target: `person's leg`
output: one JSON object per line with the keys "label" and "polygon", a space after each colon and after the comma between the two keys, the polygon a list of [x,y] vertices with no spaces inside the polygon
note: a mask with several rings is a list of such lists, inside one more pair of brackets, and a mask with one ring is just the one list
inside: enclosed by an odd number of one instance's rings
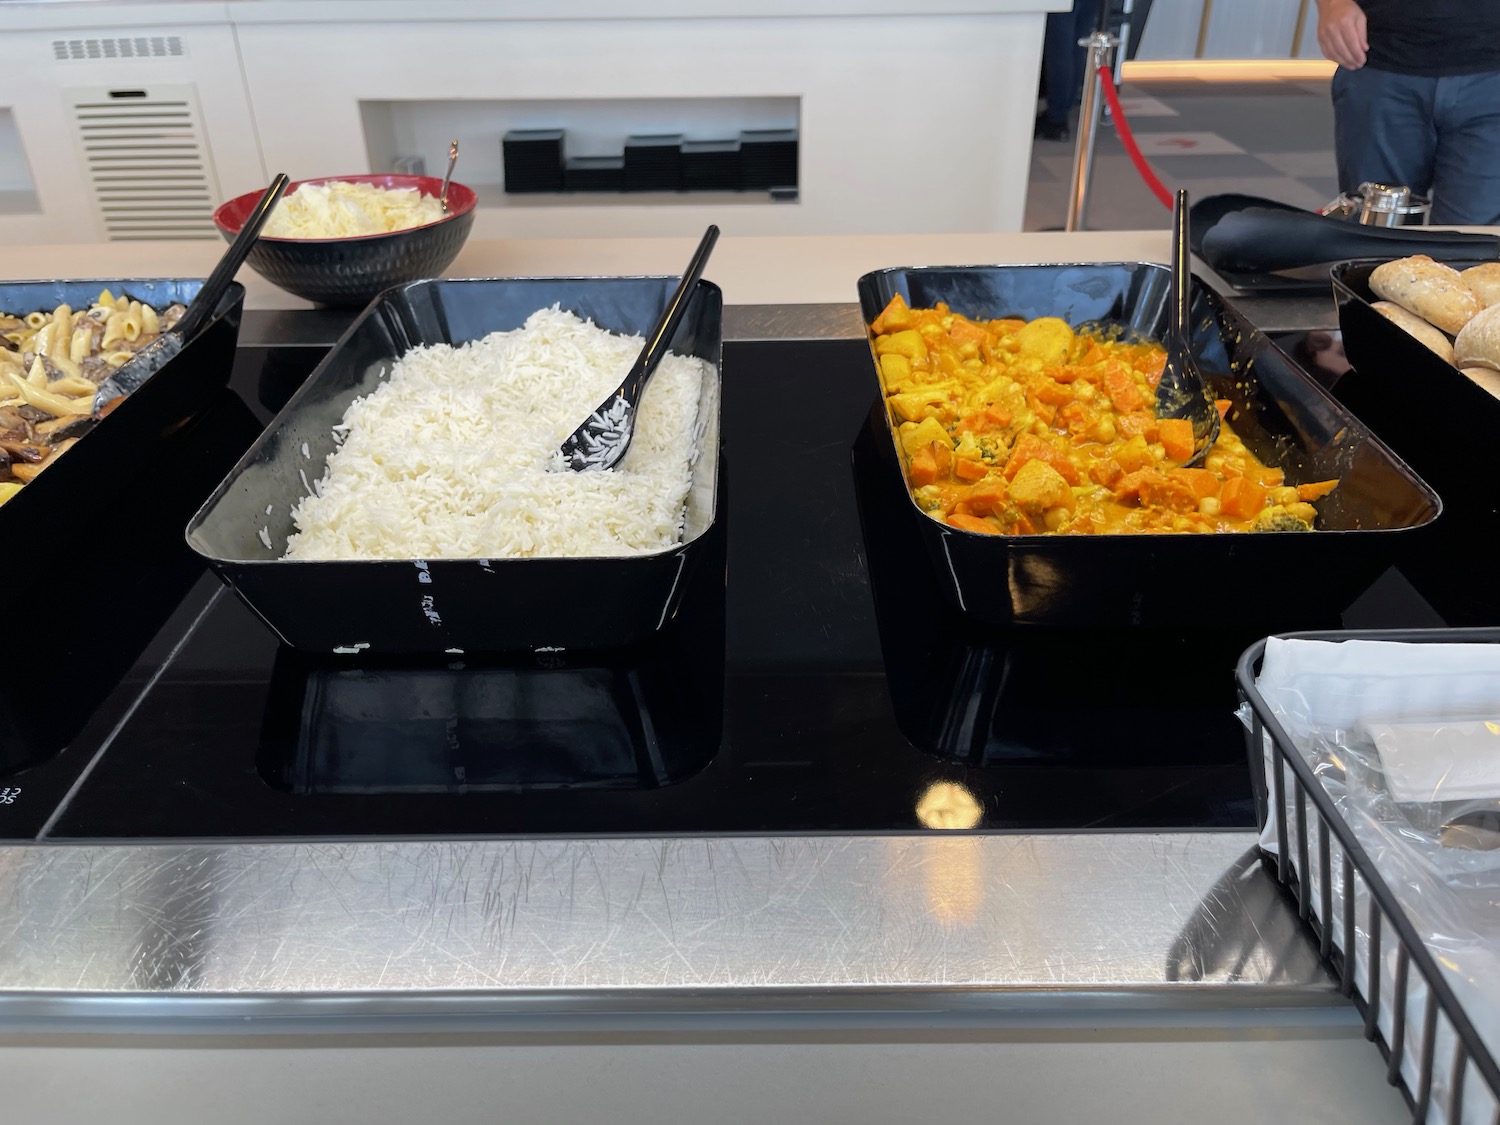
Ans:
{"label": "person's leg", "polygon": [[1437,80],[1437,139],[1431,223],[1445,225],[1500,225],[1500,73],[1485,74],[1446,77]]}
{"label": "person's leg", "polygon": [[1077,94],[1073,87],[1075,76],[1076,37],[1073,33],[1073,14],[1068,12],[1050,12],[1046,16],[1043,52],[1043,66],[1047,104],[1046,122],[1056,129],[1067,130],[1070,109]]}
{"label": "person's leg", "polygon": [[1096,25],[1099,6],[1098,0],[1075,0],[1072,12],[1070,41],[1072,45],[1071,64],[1071,76],[1067,105],[1069,110],[1079,107],[1088,54],[1087,49],[1078,45],[1080,40],[1090,37]]}
{"label": "person's leg", "polygon": [[1427,194],[1433,181],[1437,137],[1433,111],[1438,79],[1378,71],[1367,66],[1353,72],[1340,67],[1333,77],[1332,96],[1335,118],[1335,151],[1340,191],[1354,193],[1365,180],[1408,187],[1418,194]]}

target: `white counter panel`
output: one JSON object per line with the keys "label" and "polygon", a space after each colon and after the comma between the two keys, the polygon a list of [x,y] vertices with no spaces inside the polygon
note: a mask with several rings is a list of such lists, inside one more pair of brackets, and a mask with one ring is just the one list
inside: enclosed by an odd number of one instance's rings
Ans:
{"label": "white counter panel", "polygon": [[[233,29],[226,24],[168,21],[162,5],[151,5],[140,13],[117,6],[95,12],[87,27],[50,30],[8,30],[4,35],[5,66],[0,67],[0,107],[9,108],[27,162],[35,196],[32,208],[0,210],[0,245],[98,241],[105,236],[88,187],[87,169],[79,149],[68,91],[79,87],[144,89],[191,86],[201,118],[207,157],[219,185],[264,181],[266,177],[257,146],[255,126],[242,77]],[[58,58],[55,42],[131,39],[142,37],[177,37],[182,54],[120,58]],[[65,10],[95,6],[67,4],[53,6]],[[138,18],[148,14],[160,23]]]}
{"label": "white counter panel", "polygon": [[[985,16],[555,21],[501,21],[462,23],[302,23],[292,32],[266,23],[238,27],[244,64],[268,165],[300,177],[369,169],[360,101],[791,97],[800,99],[801,198],[794,204],[674,202],[641,206],[620,197],[597,204],[513,196],[480,210],[476,238],[689,234],[715,220],[729,235],[1019,229],[1024,207],[1043,18],[1036,12]],[[457,134],[465,151],[498,149],[501,136]],[[229,195],[255,185],[225,183]]]}

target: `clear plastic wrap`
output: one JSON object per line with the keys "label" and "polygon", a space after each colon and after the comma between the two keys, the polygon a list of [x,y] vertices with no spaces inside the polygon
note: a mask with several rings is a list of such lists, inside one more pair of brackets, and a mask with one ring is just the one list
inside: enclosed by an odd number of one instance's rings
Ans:
{"label": "clear plastic wrap", "polygon": [[[1500,645],[1270,638],[1255,686],[1411,923],[1491,1057],[1500,1054]],[[1295,854],[1288,857],[1310,887],[1311,907],[1339,950],[1350,951],[1349,919],[1353,919],[1354,984],[1368,1004],[1373,994],[1391,999],[1404,990],[1411,1019],[1398,1027],[1392,1003],[1376,1004],[1377,1024],[1414,1096],[1420,1098],[1420,1075],[1432,1074],[1428,1121],[1494,1122],[1500,1102],[1472,1065],[1460,1061],[1463,1052],[1450,1021],[1430,1000],[1420,974],[1410,971],[1399,941],[1382,940],[1376,972],[1370,971],[1369,891],[1332,838],[1327,867]],[[1297,823],[1295,785],[1286,785],[1280,808],[1271,787],[1261,845],[1271,855],[1278,851],[1278,817],[1289,826]],[[1278,766],[1269,734],[1262,745],[1268,778]],[[1462,1066],[1461,1105],[1452,1102],[1454,1076]],[[1328,871],[1329,888],[1322,887],[1320,869]]]}

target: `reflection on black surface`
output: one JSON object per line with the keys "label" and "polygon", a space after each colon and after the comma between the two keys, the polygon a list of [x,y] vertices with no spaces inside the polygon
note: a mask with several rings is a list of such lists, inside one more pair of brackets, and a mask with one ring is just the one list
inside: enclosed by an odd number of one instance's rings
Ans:
{"label": "reflection on black surface", "polygon": [[1343,376],[1351,370],[1351,364],[1346,356],[1341,331],[1315,330],[1275,336],[1277,343],[1309,374],[1326,390],[1332,390]]}
{"label": "reflection on black surface", "polygon": [[56,755],[76,738],[180,604],[206,567],[182,540],[182,529],[205,495],[202,482],[221,477],[260,428],[237,396],[226,390],[201,417],[165,437],[138,465],[120,466],[120,477],[102,482],[87,503],[87,519],[63,511],[26,544],[9,545],[20,565],[11,570],[14,620],[8,625],[19,639],[8,655],[0,682],[0,776],[8,775]]}
{"label": "reflection on black surface", "polygon": [[704,767],[720,744],[722,710],[722,629],[719,643],[693,644],[693,629],[673,628],[660,644],[607,661],[594,656],[581,666],[557,667],[562,658],[547,654],[526,664],[366,665],[354,667],[281,648],[277,655],[260,754],[260,773],[269,783],[297,794],[450,793],[582,788],[651,788],[677,782]]}

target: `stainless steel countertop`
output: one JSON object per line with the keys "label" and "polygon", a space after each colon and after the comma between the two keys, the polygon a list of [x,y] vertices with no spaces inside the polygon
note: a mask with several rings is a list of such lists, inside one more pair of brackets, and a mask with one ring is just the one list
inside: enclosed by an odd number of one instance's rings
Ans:
{"label": "stainless steel countertop", "polygon": [[170,1021],[277,1021],[422,1019],[428,1027],[475,1020],[605,1018],[722,1012],[885,1013],[890,1019],[1001,1019],[1014,1011],[1078,1012],[1344,1006],[1274,882],[1255,859],[1249,832],[1222,833],[274,843],[0,847],[0,1031]]}

